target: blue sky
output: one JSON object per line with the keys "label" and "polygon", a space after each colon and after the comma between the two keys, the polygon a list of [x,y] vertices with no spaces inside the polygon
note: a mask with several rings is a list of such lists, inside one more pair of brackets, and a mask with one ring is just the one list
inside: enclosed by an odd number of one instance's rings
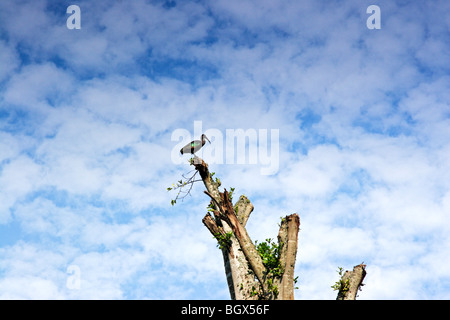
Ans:
{"label": "blue sky", "polygon": [[[171,207],[170,201],[176,195],[165,190],[190,168],[172,161],[172,133],[181,128],[194,134],[194,121],[202,121],[203,130],[219,130],[225,136],[226,129],[279,130],[279,168],[275,174],[261,175],[261,164],[209,164],[226,188],[235,187],[237,195],[246,194],[255,206],[247,226],[253,241],[277,236],[279,218],[298,211],[301,221],[296,270],[299,279],[296,299],[335,299],[331,286],[337,279],[337,267],[348,269],[364,261],[368,272],[360,299],[450,299],[450,127],[450,6],[448,1],[183,1],[0,1],[0,299],[229,299],[221,253],[202,221],[208,202],[201,184],[194,185],[191,196]],[[66,8],[73,3],[81,8],[81,30],[68,30]],[[367,6],[374,4],[381,8],[381,30],[367,29]],[[72,286],[74,266],[79,284]]]}

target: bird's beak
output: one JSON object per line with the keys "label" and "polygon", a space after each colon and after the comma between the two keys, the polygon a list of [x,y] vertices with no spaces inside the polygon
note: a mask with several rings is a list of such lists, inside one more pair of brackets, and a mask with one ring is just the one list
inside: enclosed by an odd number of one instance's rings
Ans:
{"label": "bird's beak", "polygon": [[204,136],[206,140],[209,140],[207,141],[211,144],[210,140],[205,136],[207,135]]}

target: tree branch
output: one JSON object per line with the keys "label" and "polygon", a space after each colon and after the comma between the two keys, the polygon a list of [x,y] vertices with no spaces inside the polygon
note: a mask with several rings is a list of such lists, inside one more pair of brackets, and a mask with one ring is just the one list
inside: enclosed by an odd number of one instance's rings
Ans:
{"label": "tree branch", "polygon": [[341,288],[337,296],[337,300],[355,300],[358,291],[363,284],[362,283],[366,274],[365,267],[367,266],[362,263],[354,267],[352,271],[346,271],[342,278],[342,282],[345,283],[348,281],[348,285],[346,289]]}
{"label": "tree branch", "polygon": [[245,227],[247,221],[254,208],[254,207],[246,196],[242,195],[241,195],[239,199],[236,203],[234,207],[237,217],[240,223]]}
{"label": "tree branch", "polygon": [[[208,166],[202,159],[198,158],[198,161],[194,162],[194,165],[197,171],[199,172],[205,186],[208,192],[210,193],[217,203],[220,201],[220,193],[218,189],[219,186],[217,182],[213,181],[213,180],[210,173],[208,169]],[[216,209],[219,210],[219,208]]]}
{"label": "tree branch", "polygon": [[220,193],[221,199],[221,211],[225,213],[227,219],[234,234],[238,240],[242,250],[246,257],[249,264],[255,275],[260,282],[263,288],[263,292],[267,292],[267,286],[264,280],[264,274],[265,268],[261,258],[255,246],[248,235],[246,230],[239,221],[235,214],[234,210],[229,199],[227,190],[225,189],[224,193]]}
{"label": "tree branch", "polygon": [[213,236],[220,234],[224,236],[225,234],[225,233],[222,228],[219,227],[216,222],[208,212],[202,220],[203,224],[206,226]]}

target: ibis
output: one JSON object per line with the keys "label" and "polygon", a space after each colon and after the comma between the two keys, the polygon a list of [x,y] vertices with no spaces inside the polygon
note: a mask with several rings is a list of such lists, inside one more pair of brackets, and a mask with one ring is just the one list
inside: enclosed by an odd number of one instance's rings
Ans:
{"label": "ibis", "polygon": [[183,147],[180,151],[181,154],[188,153],[194,154],[200,149],[204,146],[206,142],[205,139],[208,140],[209,143],[211,143],[209,139],[207,138],[205,134],[202,134],[201,136],[201,140],[196,140],[192,141]]}

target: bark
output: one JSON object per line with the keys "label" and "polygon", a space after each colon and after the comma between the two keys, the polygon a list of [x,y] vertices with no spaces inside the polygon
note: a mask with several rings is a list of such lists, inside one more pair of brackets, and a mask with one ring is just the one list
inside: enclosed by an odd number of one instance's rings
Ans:
{"label": "bark", "polygon": [[348,281],[348,287],[344,289],[343,286],[337,296],[337,300],[355,300],[357,295],[358,291],[363,284],[362,283],[366,274],[365,267],[367,266],[362,263],[354,267],[352,271],[346,271],[342,278],[342,282],[345,283]]}
{"label": "bark", "polygon": [[294,214],[284,218],[282,221],[279,232],[278,239],[279,243],[283,243],[283,245],[280,256],[281,263],[285,271],[284,271],[280,285],[280,294],[281,300],[293,300],[294,298],[293,291],[294,293],[294,271],[298,242],[298,233],[300,224],[300,220],[298,214]]}
{"label": "bark", "polygon": [[254,208],[254,207],[248,199],[243,195],[242,194],[234,207],[238,219],[241,224],[245,227],[245,226],[250,215]]}
{"label": "bark", "polygon": [[284,300],[285,299],[294,299],[294,271],[300,222],[298,214],[287,216],[283,219],[279,230],[278,241],[282,245],[280,253],[280,262],[284,272],[280,278],[270,278],[270,271],[266,267],[256,247],[251,240],[245,228],[246,223],[253,209],[253,205],[245,196],[241,196],[234,206],[227,191],[220,192],[218,188],[221,184],[211,178],[207,164],[199,158],[194,164],[202,179],[207,190],[205,192],[211,199],[214,217],[209,212],[203,219],[204,224],[216,239],[225,238],[227,234],[233,233],[228,244],[222,248],[225,270],[231,298],[238,300],[251,300],[259,298]]}

